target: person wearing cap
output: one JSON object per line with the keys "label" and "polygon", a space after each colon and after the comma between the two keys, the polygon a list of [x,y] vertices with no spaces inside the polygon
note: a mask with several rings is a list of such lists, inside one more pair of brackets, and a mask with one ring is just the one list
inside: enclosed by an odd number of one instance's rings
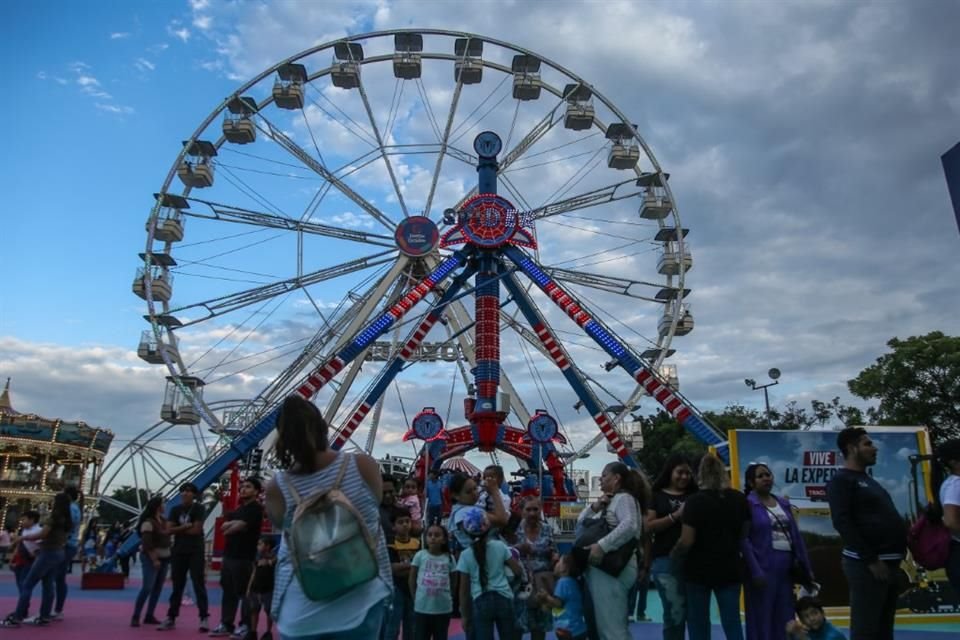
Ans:
{"label": "person wearing cap", "polygon": [[460,606],[464,628],[471,640],[493,640],[495,627],[500,638],[513,638],[515,633],[515,614],[513,604],[513,593],[504,567],[509,566],[515,575],[522,575],[522,568],[503,541],[490,535],[490,525],[487,514],[480,507],[473,506],[463,509],[457,526],[473,543],[461,553],[456,569],[462,574],[460,581]]}

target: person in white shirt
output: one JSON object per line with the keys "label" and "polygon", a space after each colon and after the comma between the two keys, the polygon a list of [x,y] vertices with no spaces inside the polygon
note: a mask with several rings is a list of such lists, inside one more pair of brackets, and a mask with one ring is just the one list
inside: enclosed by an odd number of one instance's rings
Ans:
{"label": "person in white shirt", "polygon": [[945,479],[940,488],[939,499],[943,509],[943,523],[950,530],[951,536],[950,552],[946,568],[947,575],[949,582],[954,589],[960,590],[960,440],[952,440],[945,443],[938,448],[937,455],[950,472],[949,476]]}

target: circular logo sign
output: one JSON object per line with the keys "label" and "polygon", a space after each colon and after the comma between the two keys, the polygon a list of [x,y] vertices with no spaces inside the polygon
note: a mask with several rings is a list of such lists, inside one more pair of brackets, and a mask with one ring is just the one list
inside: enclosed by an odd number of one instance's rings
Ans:
{"label": "circular logo sign", "polygon": [[401,221],[397,226],[395,232],[395,240],[400,251],[409,257],[421,257],[426,255],[437,247],[439,240],[439,231],[435,223],[425,216],[410,216]]}
{"label": "circular logo sign", "polygon": [[501,196],[493,194],[479,194],[468,201],[462,208],[464,222],[463,229],[465,234],[472,243],[478,246],[486,248],[492,248],[500,246],[510,240],[516,232],[519,225],[519,216],[511,203]]}

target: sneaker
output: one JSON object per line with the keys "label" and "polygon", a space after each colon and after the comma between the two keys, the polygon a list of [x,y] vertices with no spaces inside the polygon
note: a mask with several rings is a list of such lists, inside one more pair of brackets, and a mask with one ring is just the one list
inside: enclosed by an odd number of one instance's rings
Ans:
{"label": "sneaker", "polygon": [[22,621],[18,619],[12,614],[10,614],[0,622],[0,627],[12,628],[16,628],[20,627]]}
{"label": "sneaker", "polygon": [[139,619],[135,618],[131,618],[130,626],[136,628],[141,626]]}
{"label": "sneaker", "polygon": [[36,626],[48,626],[51,622],[51,618],[37,616],[29,621],[29,624]]}
{"label": "sneaker", "polygon": [[232,640],[243,640],[246,636],[248,631],[248,627],[244,624],[239,624],[230,636]]}
{"label": "sneaker", "polygon": [[[223,623],[221,623],[209,633],[209,637],[224,637],[229,636],[233,633],[233,629],[227,626]],[[200,630],[205,632],[204,626],[206,626],[204,622],[206,620],[201,618],[201,626]]]}
{"label": "sneaker", "polygon": [[188,596],[184,596],[182,599],[182,606],[193,606],[194,602],[192,598]]}
{"label": "sneaker", "polygon": [[210,630],[209,625],[209,621],[208,617],[200,617],[199,632],[205,633]]}
{"label": "sneaker", "polygon": [[175,619],[167,617],[157,628],[157,630],[163,631],[175,629]]}
{"label": "sneaker", "polygon": [[57,611],[52,614],[52,615],[50,619],[53,621],[62,621],[64,618],[62,611]]}
{"label": "sneaker", "polygon": [[152,616],[149,616],[145,618],[144,617],[143,624],[150,625],[157,625],[161,624],[161,621]]}

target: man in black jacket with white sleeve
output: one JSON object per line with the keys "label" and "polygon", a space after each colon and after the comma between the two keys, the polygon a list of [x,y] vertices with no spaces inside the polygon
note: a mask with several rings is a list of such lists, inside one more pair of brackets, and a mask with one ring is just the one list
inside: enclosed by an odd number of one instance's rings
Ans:
{"label": "man in black jacket with white sleeve", "polygon": [[848,427],[839,433],[837,443],[846,463],[830,481],[827,491],[833,525],[843,540],[842,564],[848,583],[850,594],[851,623],[850,628],[851,640],[893,640],[894,621],[896,609],[898,568],[906,553],[906,524],[887,491],[867,473],[867,468],[876,464],[877,449],[866,430],[860,427]]}

